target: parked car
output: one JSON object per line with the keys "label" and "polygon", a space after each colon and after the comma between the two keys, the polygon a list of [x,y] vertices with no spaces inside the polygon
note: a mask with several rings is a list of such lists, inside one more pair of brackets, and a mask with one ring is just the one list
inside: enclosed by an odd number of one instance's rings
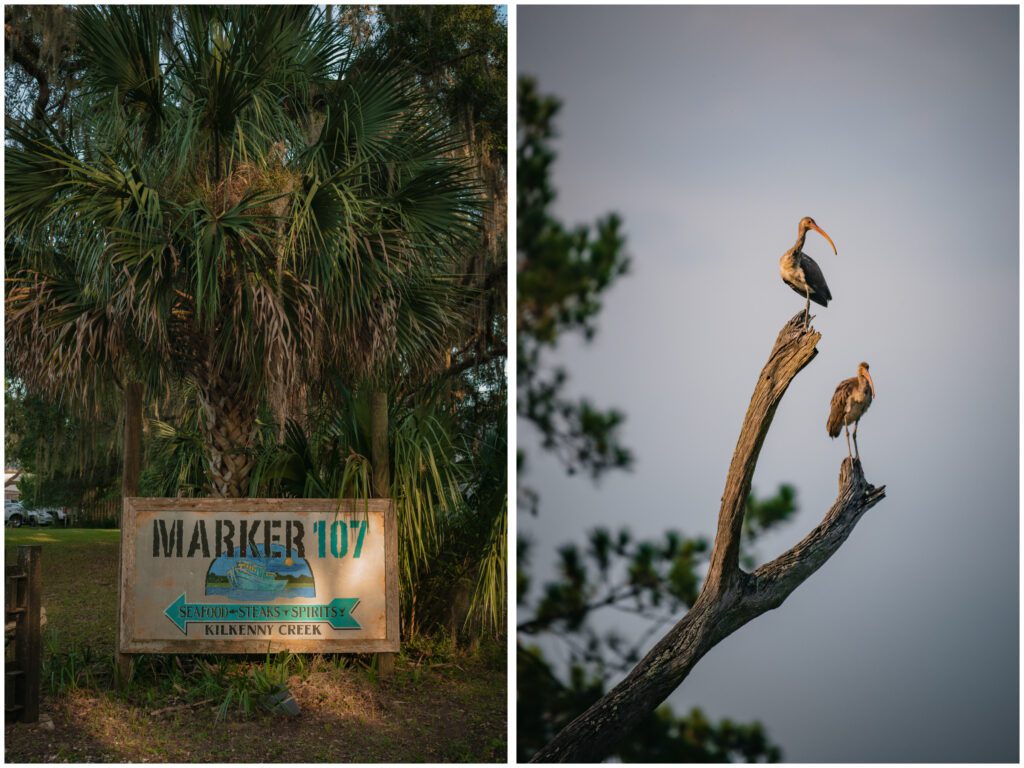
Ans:
{"label": "parked car", "polygon": [[5,502],[5,526],[12,527],[19,527],[23,525],[40,526],[48,526],[54,524],[58,510],[54,509],[43,508],[27,510],[18,502]]}
{"label": "parked car", "polygon": [[13,501],[5,501],[5,526],[10,527],[19,527],[25,520],[25,512],[19,502]]}
{"label": "parked car", "polygon": [[26,510],[27,516],[28,524],[32,526],[46,526],[53,525],[58,518],[58,508],[42,508]]}

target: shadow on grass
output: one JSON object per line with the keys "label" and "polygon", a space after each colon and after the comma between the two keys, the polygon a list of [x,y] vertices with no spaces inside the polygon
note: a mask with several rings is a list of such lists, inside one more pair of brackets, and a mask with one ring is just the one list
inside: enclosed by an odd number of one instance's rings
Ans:
{"label": "shadow on grass", "polygon": [[[53,716],[54,731],[18,724],[5,727],[7,762],[70,762],[506,762],[506,684],[504,646],[488,650],[474,658],[461,656],[445,644],[405,645],[407,657],[398,660],[394,682],[378,683],[367,657],[296,657],[280,672],[303,712],[293,719],[242,706],[240,692],[250,690],[250,698],[264,689],[241,679],[261,668],[267,684],[273,684],[275,660],[258,657],[144,656],[137,661],[135,678],[123,694],[115,693],[112,672],[116,619],[117,531],[97,529],[33,530],[6,530],[5,547],[10,558],[17,544],[43,543],[43,602],[47,609],[45,697],[41,710]],[[231,684],[236,689],[223,717],[217,717]],[[192,708],[179,706],[208,699],[214,700]]]}
{"label": "shadow on grass", "polygon": [[176,692],[186,698],[202,694],[174,682],[154,688],[149,681],[135,681],[124,697],[99,687],[69,690],[65,695],[47,698],[42,709],[52,715],[56,729],[47,732],[36,726],[7,726],[6,759],[10,762],[70,761],[81,762],[440,762],[506,762],[505,672],[465,662],[440,669],[418,668],[406,660],[399,663],[394,682],[377,684],[368,669],[351,663],[339,668],[332,660],[321,660],[302,675],[290,675],[287,684],[303,712],[293,719],[255,709],[248,717],[232,706],[223,719],[218,718],[220,701],[207,702],[198,707],[168,705]]}

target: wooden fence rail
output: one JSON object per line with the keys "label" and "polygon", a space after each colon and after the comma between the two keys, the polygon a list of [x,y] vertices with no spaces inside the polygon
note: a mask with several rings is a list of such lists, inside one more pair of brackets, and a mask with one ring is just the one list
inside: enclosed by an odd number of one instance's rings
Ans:
{"label": "wooden fence rail", "polygon": [[[5,574],[5,718],[34,724],[39,718],[39,702],[41,669],[41,545],[18,546],[17,564],[6,566]],[[8,627],[13,628],[13,660],[7,659]]]}
{"label": "wooden fence rail", "polygon": [[79,527],[118,527],[122,503],[121,498],[92,502],[83,506],[72,514],[72,525]]}

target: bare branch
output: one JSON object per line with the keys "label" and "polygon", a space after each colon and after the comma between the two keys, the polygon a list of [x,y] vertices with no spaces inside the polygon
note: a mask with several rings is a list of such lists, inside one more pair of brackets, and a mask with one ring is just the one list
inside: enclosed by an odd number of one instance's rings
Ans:
{"label": "bare branch", "polygon": [[875,488],[866,482],[859,460],[845,459],[841,466],[838,497],[821,522],[802,541],[774,560],[758,568],[746,578],[747,592],[745,600],[758,614],[781,605],[785,598],[828,560],[847,538],[863,514],[885,497],[885,487]]}
{"label": "bare branch", "polygon": [[728,473],[720,509],[718,527],[704,589],[716,591],[727,587],[739,574],[739,552],[743,518],[758,457],[778,405],[792,380],[817,355],[816,344],[821,337],[818,332],[804,328],[804,313],[800,312],[789,321],[780,332],[767,362],[762,370],[747,410]]}
{"label": "bare branch", "polygon": [[789,551],[748,575],[738,567],[739,548],[745,504],[758,455],[778,404],[791,381],[815,356],[819,333],[803,328],[803,311],[784,326],[757,383],[740,435],[726,482],[709,574],[698,598],[688,612],[633,669],[624,680],[570,724],[533,758],[531,762],[597,762],[607,757],[622,737],[658,707],[683,681],[698,661],[719,642],[759,615],[782,604],[786,597],[825,563],[844,542],[865,512],[884,498],[885,488],[873,488],[865,479],[859,461],[844,459],[840,468],[838,497],[817,527]]}

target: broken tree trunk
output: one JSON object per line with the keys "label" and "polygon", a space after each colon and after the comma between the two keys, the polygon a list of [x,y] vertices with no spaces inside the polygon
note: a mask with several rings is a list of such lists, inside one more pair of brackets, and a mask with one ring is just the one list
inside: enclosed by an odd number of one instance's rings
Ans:
{"label": "broken tree trunk", "polygon": [[776,559],[747,574],[739,566],[739,549],[744,512],[758,456],[779,403],[792,380],[815,356],[819,332],[804,328],[804,312],[800,312],[783,327],[757,382],[739,436],[726,481],[709,569],[700,595],[691,608],[619,684],[575,720],[533,757],[532,762],[597,762],[609,756],[619,740],[662,703],[679,686],[699,660],[718,643],[757,616],[781,605],[788,595],[822,566],[847,538],[863,514],[885,497],[885,487],[875,488],[866,481],[859,461],[846,458],[840,466],[838,497],[819,524],[804,539]]}

